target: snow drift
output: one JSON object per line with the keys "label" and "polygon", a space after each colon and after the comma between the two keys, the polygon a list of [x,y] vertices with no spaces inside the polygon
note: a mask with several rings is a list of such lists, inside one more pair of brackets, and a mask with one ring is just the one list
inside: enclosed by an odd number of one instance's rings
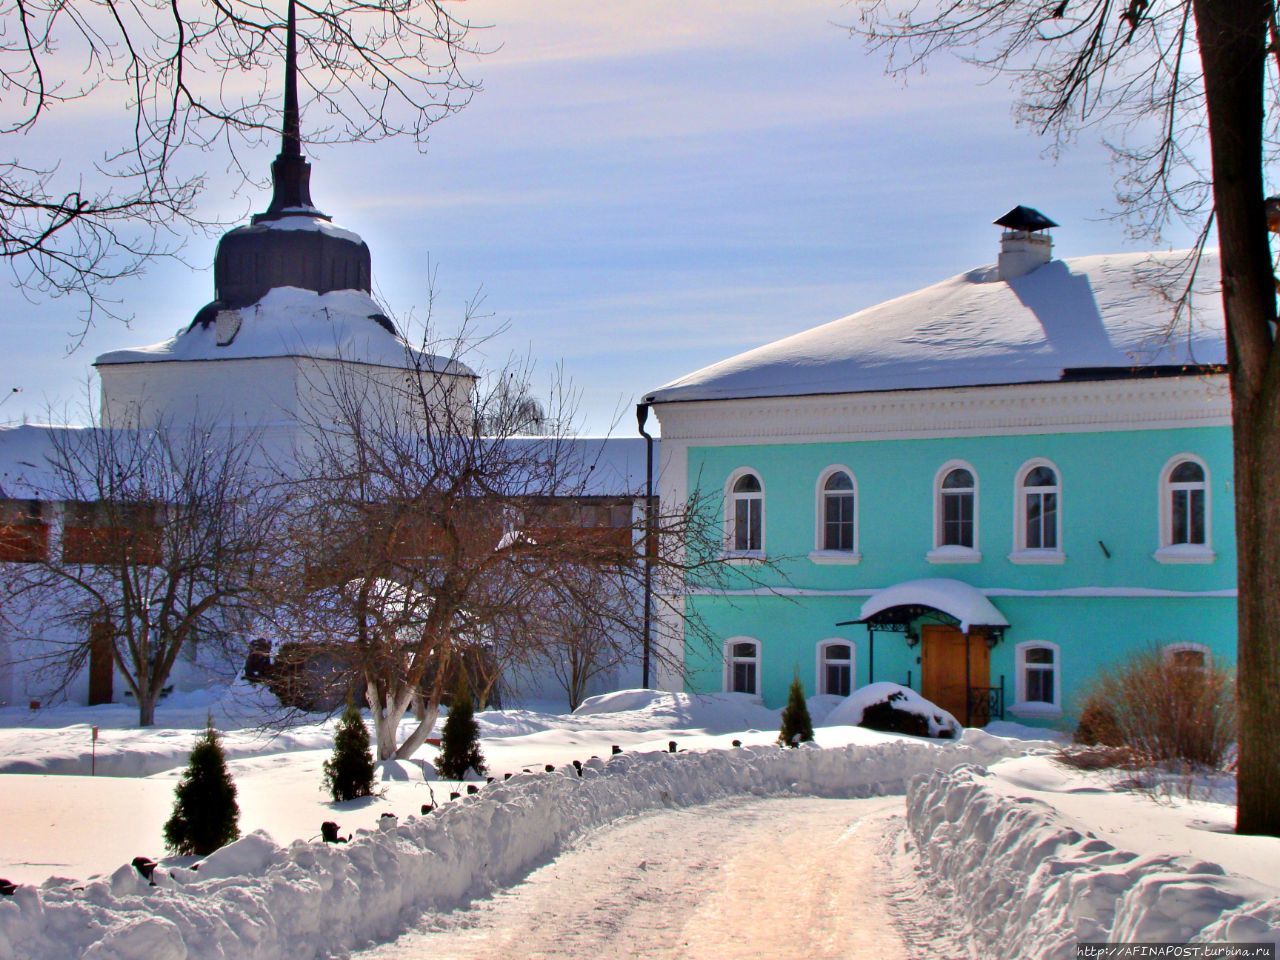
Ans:
{"label": "snow drift", "polygon": [[837,705],[822,721],[823,726],[835,726],[840,725],[861,726],[867,709],[879,704],[889,703],[896,711],[917,715],[927,722],[930,736],[950,738],[959,737],[963,728],[950,713],[937,706],[912,689],[890,682],[876,682],[859,688]]}
{"label": "snow drift", "polygon": [[1225,873],[1219,864],[1170,855],[1137,855],[1070,826],[1050,807],[1034,799],[1009,797],[992,790],[986,782],[990,775],[979,767],[963,766],[947,771],[939,770],[914,782],[907,793],[908,827],[918,848],[922,869],[941,888],[949,891],[959,924],[973,931],[973,949],[981,955],[1074,959],[1077,941],[1142,942],[1270,942],[1280,938],[1280,898],[1257,882]]}
{"label": "snow drift", "polygon": [[426,910],[448,910],[518,880],[584,832],[630,814],[663,807],[694,805],[736,796],[798,795],[860,797],[902,792],[909,777],[943,766],[990,761],[1024,751],[1024,745],[968,730],[962,743],[942,745],[907,740],[824,749],[807,745],[795,750],[764,746],[702,752],[629,754],[584,763],[581,778],[570,764],[546,774],[523,774],[487,787],[428,816],[386,821],[343,847],[299,840],[283,848],[261,833],[251,834],[210,856],[200,870],[157,867],[154,887],[129,865],[81,887],[53,878],[38,888],[22,885],[12,898],[0,898],[0,959],[181,960],[197,957],[225,960],[299,960],[338,954],[360,944],[396,936]]}

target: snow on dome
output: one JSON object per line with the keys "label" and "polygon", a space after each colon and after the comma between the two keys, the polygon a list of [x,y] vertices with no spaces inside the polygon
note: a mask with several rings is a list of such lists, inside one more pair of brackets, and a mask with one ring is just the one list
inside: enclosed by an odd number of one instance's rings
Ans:
{"label": "snow on dome", "polygon": [[1069,369],[1225,363],[1224,324],[1217,286],[1218,256],[1214,249],[1202,258],[1190,329],[1171,330],[1172,307],[1158,281],[1176,272],[1187,251],[1101,255],[1051,261],[1013,280],[999,281],[993,267],[981,268],[710,365],[671,382],[646,397],[650,402],[789,396],[1056,381]]}
{"label": "snow on dome", "polygon": [[958,619],[961,632],[968,632],[971,626],[1009,626],[1008,622],[987,598],[971,585],[950,578],[926,578],[902,582],[878,591],[865,601],[860,612],[860,620],[864,621],[882,612],[897,606],[914,605],[931,607]]}
{"label": "snow on dome", "polygon": [[259,221],[251,226],[242,228],[247,231],[261,230],[318,232],[359,244],[363,242],[362,238],[354,232],[336,225],[314,212],[298,209],[294,211],[285,210],[285,215],[279,219]]}
{"label": "snow on dome", "polygon": [[337,360],[401,368],[409,362],[422,365],[425,370],[474,378],[475,373],[460,362],[419,352],[387,329],[378,320],[384,312],[368,294],[355,290],[341,290],[320,294],[290,286],[272,289],[254,305],[239,309],[240,327],[228,343],[219,345],[218,324],[193,324],[168,340],[148,346],[107,352],[97,358],[94,366],[169,361],[203,361],[292,356]]}

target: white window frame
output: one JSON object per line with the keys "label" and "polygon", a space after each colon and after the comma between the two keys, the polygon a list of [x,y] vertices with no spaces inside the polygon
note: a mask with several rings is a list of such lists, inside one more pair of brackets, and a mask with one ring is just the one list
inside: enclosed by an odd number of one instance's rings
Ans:
{"label": "white window frame", "polygon": [[847,646],[850,651],[849,663],[850,671],[850,694],[858,689],[857,674],[857,646],[854,641],[846,638],[833,637],[822,640],[817,646],[816,655],[816,672],[814,689],[821,695],[830,695],[826,688],[826,650],[832,646]]}
{"label": "white window frame", "polygon": [[1204,667],[1210,667],[1213,662],[1212,652],[1208,646],[1202,643],[1186,641],[1167,643],[1161,647],[1161,655],[1167,660],[1172,660],[1175,654],[1182,652],[1195,652],[1204,655]]}
{"label": "white window frame", "polygon": [[[1160,472],[1158,498],[1159,547],[1152,555],[1157,562],[1168,564],[1206,564],[1214,562],[1216,554],[1212,548],[1212,486],[1210,469],[1202,458],[1194,454],[1184,452],[1169,458]],[[1172,501],[1174,489],[1194,489],[1192,485],[1174,484],[1170,478],[1175,468],[1182,463],[1188,461],[1199,465],[1203,471],[1205,543],[1201,544],[1172,543],[1173,516]]]}
{"label": "white window frame", "polygon": [[[1015,716],[1049,718],[1057,718],[1063,715],[1061,692],[1062,673],[1063,667],[1061,649],[1058,644],[1043,640],[1029,640],[1017,644],[1015,648],[1015,702],[1009,709]],[[1028,666],[1026,658],[1027,651],[1042,648],[1051,650],[1054,656],[1053,667],[1053,704],[1038,701],[1030,702],[1026,700],[1026,671]]]}
{"label": "white window frame", "polygon": [[[760,641],[753,637],[743,635],[733,637],[726,640],[723,647],[723,661],[722,690],[727,693],[735,692],[733,688],[733,680],[734,666],[739,663],[755,663],[755,681],[756,691],[752,694],[742,694],[758,700],[762,699],[761,689],[762,685],[762,645]],[[754,645],[755,653],[753,658],[735,657],[732,653],[734,646],[740,643],[750,643]]]}
{"label": "white window frame", "polygon": [[[932,564],[969,564],[981,562],[982,556],[980,549],[980,476],[969,462],[957,458],[946,462],[936,472],[932,488],[933,512],[933,547],[926,555],[926,560]],[[967,470],[973,478],[973,546],[943,545],[943,481],[948,474],[957,469]]]}
{"label": "white window frame", "polygon": [[[860,544],[860,500],[857,477],[853,470],[842,464],[833,464],[819,473],[815,487],[815,515],[814,548],[809,557],[812,562],[822,564],[857,564],[861,561]],[[825,548],[825,509],[827,493],[824,485],[835,473],[844,473],[849,477],[852,485],[851,493],[853,500],[853,550],[830,550]]]}
{"label": "white window frame", "polygon": [[[1015,475],[1013,506],[1014,545],[1008,559],[1015,564],[1062,564],[1066,558],[1062,549],[1063,537],[1063,493],[1062,472],[1055,463],[1045,458],[1033,458],[1023,464]],[[1026,497],[1029,491],[1049,492],[1056,494],[1055,529],[1056,548],[1032,548],[1027,546]],[[1056,479],[1055,486],[1026,488],[1026,480],[1030,473],[1041,466],[1052,470]]]}
{"label": "white window frame", "polygon": [[[734,470],[729,476],[724,487],[724,544],[723,557],[747,560],[757,560],[765,558],[767,509],[765,485],[760,471],[746,466]],[[758,550],[736,550],[734,546],[736,529],[736,506],[738,498],[758,497],[760,502],[760,543]],[[758,494],[736,494],[734,488],[738,481],[748,475],[754,476],[761,488]]]}

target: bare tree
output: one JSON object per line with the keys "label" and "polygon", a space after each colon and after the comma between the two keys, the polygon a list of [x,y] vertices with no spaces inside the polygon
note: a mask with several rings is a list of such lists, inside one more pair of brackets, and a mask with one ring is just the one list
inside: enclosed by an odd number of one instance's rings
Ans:
{"label": "bare tree", "polygon": [[[530,397],[527,368],[512,367],[480,382],[462,361],[467,343],[463,339],[406,351],[406,369],[393,377],[375,377],[356,365],[342,365],[318,386],[327,408],[304,426],[305,441],[297,456],[291,501],[292,568],[281,570],[281,595],[289,598],[292,627],[343,656],[364,687],[373,713],[379,759],[411,757],[429,734],[458,668],[485,682],[547,650],[556,634],[575,622],[609,630],[612,644],[639,649],[643,525],[626,490],[602,497],[594,476],[601,444],[580,442],[571,435],[572,403],[566,391],[556,391],[542,407],[542,434],[528,437],[528,408],[510,397]],[[675,505],[656,518],[655,528],[674,549],[655,553],[650,564],[675,597],[675,582],[711,580],[719,573],[719,528],[696,503]],[[419,723],[402,741],[398,725],[412,708]],[[675,671],[681,656],[657,647]],[[690,623],[690,637],[710,635]],[[673,545],[687,543],[693,548],[677,555]]]}
{"label": "bare tree", "polygon": [[232,643],[237,625],[246,620],[258,577],[269,548],[275,507],[252,463],[257,435],[232,429],[108,429],[100,427],[52,429],[46,481],[29,494],[62,505],[63,521],[43,553],[31,562],[9,565],[5,613],[34,662],[61,691],[82,674],[92,654],[106,655],[137,701],[140,726],[153,725],[156,704],[180,655],[206,643]]}
{"label": "bare tree", "polygon": [[[891,70],[919,67],[936,51],[953,50],[983,67],[1012,75],[1021,83],[1021,115],[1063,143],[1084,126],[1105,126],[1125,171],[1117,196],[1140,230],[1155,234],[1175,216],[1198,226],[1202,245],[1217,226],[1233,411],[1238,579],[1239,723],[1238,832],[1280,835],[1280,795],[1272,787],[1280,773],[1280,696],[1280,591],[1280,562],[1273,545],[1280,541],[1280,498],[1274,497],[1272,479],[1280,465],[1280,352],[1276,348],[1276,286],[1266,221],[1264,165],[1276,159],[1277,88],[1280,84],[1280,37],[1273,0],[958,0],[940,5],[895,3],[890,0],[855,0],[862,19],[852,30],[889,51]],[[1198,263],[1198,253],[1188,261],[1191,274]],[[1209,166],[1201,162],[1207,141]]]}
{"label": "bare tree", "polygon": [[[105,304],[103,286],[140,270],[151,257],[175,251],[179,227],[210,226],[197,208],[212,150],[248,178],[239,156],[279,126],[278,82],[286,44],[285,5],[264,0],[180,4],[157,0],[122,4],[107,0],[17,0],[0,6],[0,80],[6,93],[0,113],[0,134],[9,134],[10,159],[0,156],[0,255],[28,295],[80,295],[87,305],[86,325]],[[443,0],[334,0],[325,4],[297,3],[303,106],[311,102],[313,120],[325,118],[310,142],[372,141],[405,135],[422,145],[433,122],[463,107],[478,86],[463,77],[459,59],[474,52],[470,24]],[[47,160],[34,159],[29,133],[48,127],[69,103],[97,108],[74,153],[51,151]]]}

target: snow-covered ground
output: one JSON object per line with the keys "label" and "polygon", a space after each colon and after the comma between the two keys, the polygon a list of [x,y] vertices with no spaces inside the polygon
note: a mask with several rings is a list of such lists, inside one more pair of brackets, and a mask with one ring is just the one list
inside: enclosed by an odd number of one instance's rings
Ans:
{"label": "snow-covered ground", "polygon": [[[21,883],[14,897],[0,897],[0,959],[171,960],[332,956],[424,925],[422,950],[384,956],[468,955],[466,945],[512,938],[541,898],[562,904],[564,921],[608,914],[599,942],[580,938],[556,956],[626,955],[610,947],[633,923],[655,931],[691,957],[730,944],[717,924],[733,909],[758,943],[789,928],[752,899],[770,892],[745,876],[784,876],[800,862],[818,913],[823,889],[839,888],[851,911],[893,921],[880,956],[952,956],[987,948],[1022,930],[1022,956],[1063,955],[1076,935],[1149,934],[1247,939],[1280,935],[1280,840],[1231,835],[1229,804],[1152,799],[1118,789],[1117,777],[1062,768],[1040,731],[1006,723],[950,741],[923,741],[821,722],[848,714],[834,698],[812,699],[818,746],[784,751],[774,744],[780,716],[747,698],[624,692],[593,699],[572,716],[544,708],[479,713],[483,749],[498,781],[452,804],[446,798],[457,785],[433,780],[430,746],[413,761],[385,766],[381,797],[331,804],[321,790],[321,766],[332,744],[332,725],[314,720],[280,731],[262,733],[257,709],[238,688],[222,698],[189,694],[161,705],[158,727],[140,732],[123,706],[0,713],[0,876]],[[193,737],[210,714],[222,729],[240,794],[242,839],[191,871],[183,861],[167,861],[150,888],[127,863],[135,856],[162,854],[161,829]],[[627,863],[628,836],[695,829],[706,841],[686,848],[706,873],[674,887],[660,876],[689,866],[670,849],[650,868]],[[850,813],[847,835],[805,798],[893,797],[876,802],[872,828]],[[871,935],[863,924],[837,914],[813,925],[813,947]],[[653,902],[619,906],[618,882],[607,879],[609,857],[650,886]],[[866,828],[877,838],[876,852],[856,879],[834,851]],[[356,839],[341,848],[313,842],[323,820],[335,820]],[[754,817],[775,838],[731,841]],[[600,884],[568,887],[586,856]],[[98,777],[87,776],[93,725],[99,726]],[[921,779],[904,805],[911,777],[958,767],[957,773]],[[445,809],[419,817],[422,803],[443,803]],[[550,872],[523,878],[551,860]],[[802,850],[788,841],[812,836]],[[568,763],[585,762],[582,778]]]}

